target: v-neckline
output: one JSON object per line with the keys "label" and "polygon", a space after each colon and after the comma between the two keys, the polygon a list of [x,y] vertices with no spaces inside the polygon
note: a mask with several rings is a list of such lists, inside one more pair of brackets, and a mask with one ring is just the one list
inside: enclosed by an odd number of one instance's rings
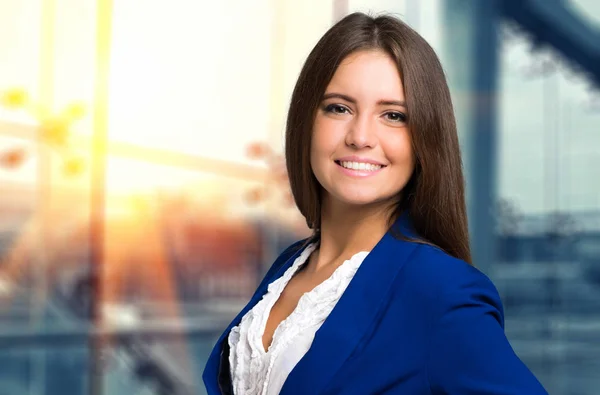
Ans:
{"label": "v-neckline", "polygon": [[284,290],[295,275],[300,271],[302,267],[306,265],[312,254],[318,246],[317,242],[308,245],[297,259],[305,258],[300,263],[294,262],[294,264],[285,271],[283,275],[271,283],[280,282],[275,285],[279,285],[288,275],[289,277],[281,287],[273,301],[267,305],[263,314],[257,341],[260,347],[257,347],[263,356],[269,354],[274,347],[277,333],[284,323],[290,319],[298,309],[301,301],[308,292],[301,295],[295,307],[289,315],[279,322],[279,323],[274,330],[269,346],[265,348],[263,339],[264,339],[267,324],[275,305],[279,300]]}
{"label": "v-neckline", "polygon": [[264,357],[274,349],[276,341],[281,336],[280,332],[285,323],[297,315],[302,302],[323,287],[333,279],[337,272],[341,271],[343,266],[354,260],[358,256],[364,254],[365,256],[361,259],[361,263],[369,253],[368,251],[360,251],[354,254],[348,259],[344,260],[328,277],[308,291],[301,295],[295,307],[289,315],[279,322],[274,331],[269,346],[265,349],[263,340],[265,335],[266,328],[273,309],[275,305],[279,300],[285,289],[297,273],[298,273],[307,265],[311,255],[318,247],[318,241],[307,246],[305,251],[300,255],[304,255],[306,250],[313,248],[301,263],[296,264],[294,263],[282,276],[274,281],[278,281],[284,278],[288,275],[287,271],[292,271],[292,272],[279,291],[278,295],[274,299],[267,307],[262,318],[261,326],[259,331],[258,342],[261,347],[257,347]]}

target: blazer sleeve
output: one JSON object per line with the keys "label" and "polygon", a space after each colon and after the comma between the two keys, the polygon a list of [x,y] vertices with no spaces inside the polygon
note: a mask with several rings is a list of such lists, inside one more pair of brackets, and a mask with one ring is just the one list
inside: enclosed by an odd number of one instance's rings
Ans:
{"label": "blazer sleeve", "polygon": [[486,276],[473,267],[469,267],[467,274],[452,286],[440,293],[437,305],[437,312],[433,317],[428,359],[428,375],[431,393],[449,395],[542,395],[547,393],[540,383],[514,352],[504,332],[504,320],[502,304],[496,288]]}

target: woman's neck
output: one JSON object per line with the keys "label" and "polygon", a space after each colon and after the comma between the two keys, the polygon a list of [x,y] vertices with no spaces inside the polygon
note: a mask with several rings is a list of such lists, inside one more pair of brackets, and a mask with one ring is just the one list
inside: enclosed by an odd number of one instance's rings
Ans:
{"label": "woman's neck", "polygon": [[360,251],[371,251],[388,230],[390,210],[389,205],[367,206],[352,206],[340,204],[329,204],[323,201],[322,210],[319,248],[309,263],[307,270],[315,273],[327,268],[337,267]]}

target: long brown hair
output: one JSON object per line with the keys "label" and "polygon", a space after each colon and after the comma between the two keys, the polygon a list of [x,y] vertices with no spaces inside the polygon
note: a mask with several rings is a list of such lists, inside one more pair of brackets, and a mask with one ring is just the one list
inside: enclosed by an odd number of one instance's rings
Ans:
{"label": "long brown hair", "polygon": [[398,203],[390,220],[390,226],[402,211],[408,213],[415,231],[422,242],[435,245],[455,257],[471,263],[461,158],[454,114],[448,87],[440,61],[431,47],[421,36],[403,22],[391,16],[372,17],[362,13],[354,13],[345,17],[328,30],[309,55],[301,71],[293,92],[287,119],[285,152],[292,193],[300,211],[313,231],[319,232],[321,215],[321,187],[312,171],[310,163],[310,151],[313,125],[317,110],[327,87],[340,63],[352,53],[364,50],[381,50],[388,54],[396,63],[403,82],[408,110],[408,127],[411,134],[416,161],[414,173],[403,189]]}

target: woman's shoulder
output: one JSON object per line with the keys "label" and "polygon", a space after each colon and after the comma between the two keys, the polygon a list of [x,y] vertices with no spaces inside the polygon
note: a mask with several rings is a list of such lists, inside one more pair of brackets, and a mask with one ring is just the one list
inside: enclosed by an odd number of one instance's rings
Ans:
{"label": "woman's shoulder", "polygon": [[416,295],[421,295],[423,303],[431,303],[441,307],[452,308],[452,305],[467,303],[471,300],[482,298],[494,306],[502,313],[502,307],[498,291],[489,277],[475,266],[471,265],[465,261],[452,256],[436,247],[424,244],[420,244],[415,251],[403,269],[403,284],[413,287]]}
{"label": "woman's shoulder", "polygon": [[488,276],[476,267],[461,259],[457,258],[434,246],[426,244],[419,244],[412,255],[409,261],[406,268],[410,275],[417,276],[424,281],[437,288],[451,291],[453,287],[463,283],[469,283],[475,281],[491,282]]}

